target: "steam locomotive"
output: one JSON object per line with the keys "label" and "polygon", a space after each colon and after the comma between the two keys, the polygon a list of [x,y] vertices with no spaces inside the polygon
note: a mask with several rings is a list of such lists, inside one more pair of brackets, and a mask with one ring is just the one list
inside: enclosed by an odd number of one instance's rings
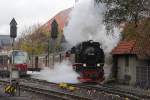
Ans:
{"label": "steam locomotive", "polygon": [[84,83],[85,82],[102,82],[104,79],[104,72],[103,68],[104,64],[104,54],[103,49],[99,46],[101,46],[99,42],[95,42],[92,40],[88,40],[90,41],[85,41],[78,44],[72,48],[71,49],[70,53],[74,55],[74,60],[75,62],[73,64],[73,68],[76,72],[80,74],[80,77],[78,77],[79,81]]}

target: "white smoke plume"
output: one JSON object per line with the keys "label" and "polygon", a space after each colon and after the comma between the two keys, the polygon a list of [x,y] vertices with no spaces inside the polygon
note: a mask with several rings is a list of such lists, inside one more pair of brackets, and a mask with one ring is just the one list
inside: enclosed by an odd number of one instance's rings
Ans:
{"label": "white smoke plume", "polygon": [[78,78],[78,74],[74,71],[73,71],[71,63],[68,63],[70,62],[66,60],[61,63],[58,63],[54,65],[54,69],[51,69],[46,67],[39,72],[40,73],[36,74],[29,73],[32,74],[31,77],[34,78],[42,80],[45,80],[49,82],[60,83],[60,82],[73,83],[78,83],[77,76]]}
{"label": "white smoke plume", "polygon": [[80,0],[80,2],[76,4],[72,11],[70,15],[70,19],[68,25],[65,27],[64,32],[66,39],[70,44],[74,45],[78,43],[83,41],[93,39],[91,40],[99,41],[102,45],[103,48],[105,52],[110,52],[114,47],[117,43],[119,39],[119,31],[116,29],[113,35],[107,35],[106,32],[105,27],[103,23],[103,17],[105,10],[105,6],[102,4],[96,5],[94,4],[94,0]]}

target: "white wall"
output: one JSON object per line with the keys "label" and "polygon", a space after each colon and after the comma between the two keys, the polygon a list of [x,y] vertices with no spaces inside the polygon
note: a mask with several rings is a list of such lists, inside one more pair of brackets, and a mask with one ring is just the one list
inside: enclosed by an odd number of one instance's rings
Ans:
{"label": "white wall", "polygon": [[124,72],[125,68],[124,57],[123,56],[119,56],[118,59],[118,71],[117,76],[118,80],[120,80],[124,79],[124,75],[125,73]]}
{"label": "white wall", "polygon": [[148,66],[148,61],[144,60],[138,59],[136,55],[130,55],[129,58],[129,63],[128,70],[126,69],[127,67],[125,65],[125,59],[126,59],[125,55],[119,55],[118,58],[118,70],[117,77],[119,81],[119,82],[123,82],[121,81],[125,82],[125,77],[123,76],[127,75],[131,76],[131,79],[129,83],[129,84],[133,85],[132,84],[134,85],[136,82],[136,67],[139,66]]}
{"label": "white wall", "polygon": [[120,80],[125,80],[125,77],[123,76],[127,75],[131,76],[130,84],[134,84],[136,81],[136,69],[137,63],[136,56],[133,55],[129,56],[129,65],[127,68],[125,64],[125,58],[126,60],[125,56],[121,55],[123,56],[118,56],[118,76],[117,74],[118,80],[122,81]]}
{"label": "white wall", "polygon": [[136,80],[136,72],[137,60],[136,56],[131,56],[129,59],[129,74],[131,77],[130,84],[135,84]]}

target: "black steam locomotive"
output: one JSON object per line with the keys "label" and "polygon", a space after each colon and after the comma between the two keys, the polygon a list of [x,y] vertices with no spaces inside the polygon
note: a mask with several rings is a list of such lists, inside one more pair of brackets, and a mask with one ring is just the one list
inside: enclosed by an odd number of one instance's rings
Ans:
{"label": "black steam locomotive", "polygon": [[105,59],[103,50],[100,46],[100,43],[99,42],[95,42],[91,40],[88,41],[86,41],[78,44],[71,49],[71,54],[74,54],[75,61],[73,65],[73,69],[80,74],[80,77],[77,78],[81,81],[79,82],[102,82],[104,79],[104,72],[103,68],[104,64],[104,57]]}

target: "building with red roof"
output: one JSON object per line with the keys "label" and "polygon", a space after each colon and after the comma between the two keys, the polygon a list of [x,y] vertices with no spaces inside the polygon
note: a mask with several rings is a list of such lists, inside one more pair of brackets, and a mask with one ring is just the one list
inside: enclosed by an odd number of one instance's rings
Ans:
{"label": "building with red roof", "polygon": [[[149,77],[150,78],[150,45],[150,39],[148,37],[144,37],[142,38],[137,38],[134,40],[124,40],[120,41],[116,47],[112,50],[112,54],[114,59],[113,72],[115,74],[113,74],[117,79],[120,82],[131,84],[135,84],[143,82],[143,81],[147,81],[147,77]],[[149,73],[145,73],[148,71],[149,71]],[[142,73],[144,72],[145,74]],[[145,69],[147,70],[144,70]]]}
{"label": "building with red roof", "polygon": [[134,40],[129,41],[125,40],[123,41],[119,41],[121,42],[117,45],[118,46],[114,48],[112,52],[112,54],[118,54],[116,55],[127,54],[135,54],[134,50],[133,49],[136,43],[136,41]]}

